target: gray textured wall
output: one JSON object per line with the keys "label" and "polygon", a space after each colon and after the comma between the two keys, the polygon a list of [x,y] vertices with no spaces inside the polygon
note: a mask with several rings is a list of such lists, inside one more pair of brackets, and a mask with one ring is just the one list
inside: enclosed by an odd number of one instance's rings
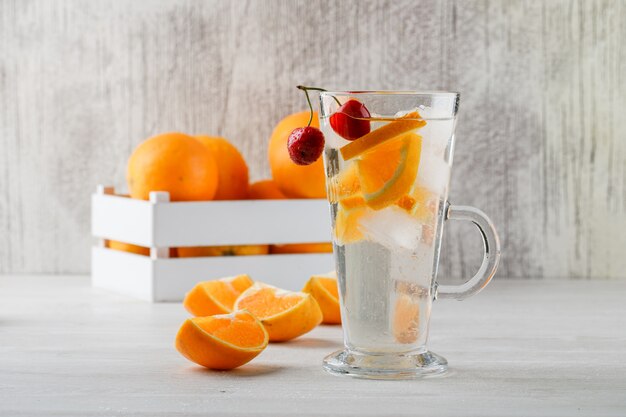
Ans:
{"label": "gray textured wall", "polygon": [[[99,182],[123,187],[125,162],[134,145],[154,133],[175,130],[225,135],[238,145],[249,162],[253,179],[267,176],[266,143],[274,123],[284,114],[304,108],[305,102],[294,86],[300,82],[332,88],[451,89],[463,92],[451,196],[454,202],[479,206],[492,216],[500,230],[504,252],[500,276],[587,277],[626,277],[626,124],[626,47],[626,5],[624,1],[349,1],[48,1],[0,0],[0,272],[87,272],[89,267],[89,195]],[[476,268],[479,238],[463,226],[451,225],[446,232],[442,274],[457,277],[470,274]]]}

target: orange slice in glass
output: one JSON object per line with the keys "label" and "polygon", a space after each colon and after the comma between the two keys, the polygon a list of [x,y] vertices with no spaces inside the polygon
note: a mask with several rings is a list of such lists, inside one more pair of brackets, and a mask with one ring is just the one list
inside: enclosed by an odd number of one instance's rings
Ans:
{"label": "orange slice in glass", "polygon": [[306,293],[311,293],[318,303],[321,309],[323,316],[323,323],[328,324],[340,324],[341,322],[337,279],[328,276],[318,275],[313,275],[308,281],[302,291]]}
{"label": "orange slice in glass", "polygon": [[253,281],[247,274],[230,277],[198,283],[190,292],[186,294],[183,304],[189,313],[195,316],[207,316],[232,312],[235,301],[240,294],[248,288],[253,285]]}
{"label": "orange slice in glass", "polygon": [[191,361],[207,368],[224,370],[238,367],[250,361],[268,346],[268,334],[261,322],[250,313],[246,311],[239,311],[231,314],[187,319],[178,331],[175,342],[176,349],[185,357]]}
{"label": "orange slice in glass", "polygon": [[339,245],[343,245],[356,242],[364,238],[359,226],[360,219],[367,213],[367,207],[359,207],[349,210],[340,208],[337,213],[335,220],[334,236],[336,241]]}
{"label": "orange slice in glass", "polygon": [[393,320],[393,333],[396,341],[403,344],[414,343],[417,339],[419,335],[419,304],[410,295],[400,294],[395,304]]}
{"label": "orange slice in glass", "polygon": [[431,219],[436,214],[437,202],[437,197],[435,194],[424,187],[416,185],[410,193],[401,197],[395,204],[421,220]]}
{"label": "orange slice in glass", "polygon": [[411,132],[400,136],[391,141],[387,141],[364,154],[356,162],[363,196],[367,206],[375,210],[379,210],[397,202],[402,197],[408,193],[412,188],[416,178],[421,154],[421,136]]}
{"label": "orange slice in glass", "polygon": [[347,161],[372,149],[388,141],[406,133],[420,128],[426,125],[426,121],[422,119],[418,112],[411,112],[405,116],[396,120],[392,121],[356,140],[340,148],[340,152],[344,160]]}
{"label": "orange slice in glass", "polygon": [[323,317],[319,306],[311,294],[284,290],[264,284],[257,283],[241,294],[235,303],[235,310],[246,309],[259,318],[268,332],[270,341],[286,341],[305,334],[321,323]]}

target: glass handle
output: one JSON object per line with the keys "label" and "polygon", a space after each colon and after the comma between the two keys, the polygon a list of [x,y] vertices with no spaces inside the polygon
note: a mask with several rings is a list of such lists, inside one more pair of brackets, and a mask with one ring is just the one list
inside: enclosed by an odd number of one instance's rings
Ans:
{"label": "glass handle", "polygon": [[500,244],[498,235],[493,224],[484,212],[476,208],[469,206],[464,206],[448,205],[446,213],[445,219],[470,221],[476,225],[481,234],[484,245],[484,255],[482,263],[477,273],[469,280],[463,284],[457,285],[438,285],[435,293],[437,298],[453,298],[458,300],[462,300],[471,296],[482,290],[490,281],[493,277],[498,267],[500,255]]}

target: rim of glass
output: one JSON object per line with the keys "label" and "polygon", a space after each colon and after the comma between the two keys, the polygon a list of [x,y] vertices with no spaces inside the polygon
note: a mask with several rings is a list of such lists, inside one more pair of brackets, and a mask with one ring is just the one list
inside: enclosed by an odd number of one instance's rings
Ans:
{"label": "rim of glass", "polygon": [[416,90],[366,90],[344,91],[332,91],[328,90],[326,91],[321,91],[319,95],[396,95],[431,96],[449,97],[451,98],[460,96],[460,93],[455,91],[435,90],[426,90],[422,91]]}

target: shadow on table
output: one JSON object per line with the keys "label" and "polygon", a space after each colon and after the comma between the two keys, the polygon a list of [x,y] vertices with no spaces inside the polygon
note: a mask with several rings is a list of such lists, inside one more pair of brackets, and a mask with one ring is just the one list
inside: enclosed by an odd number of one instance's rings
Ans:
{"label": "shadow on table", "polygon": [[342,341],[309,337],[302,337],[297,339],[283,343],[285,346],[301,348],[319,348],[332,349],[337,350],[343,348],[343,343],[340,342]]}
{"label": "shadow on table", "polygon": [[220,375],[236,377],[249,377],[273,374],[281,371],[285,369],[285,366],[251,364],[247,364],[239,368],[231,370],[214,370],[198,367],[193,368],[192,372],[203,374]]}

